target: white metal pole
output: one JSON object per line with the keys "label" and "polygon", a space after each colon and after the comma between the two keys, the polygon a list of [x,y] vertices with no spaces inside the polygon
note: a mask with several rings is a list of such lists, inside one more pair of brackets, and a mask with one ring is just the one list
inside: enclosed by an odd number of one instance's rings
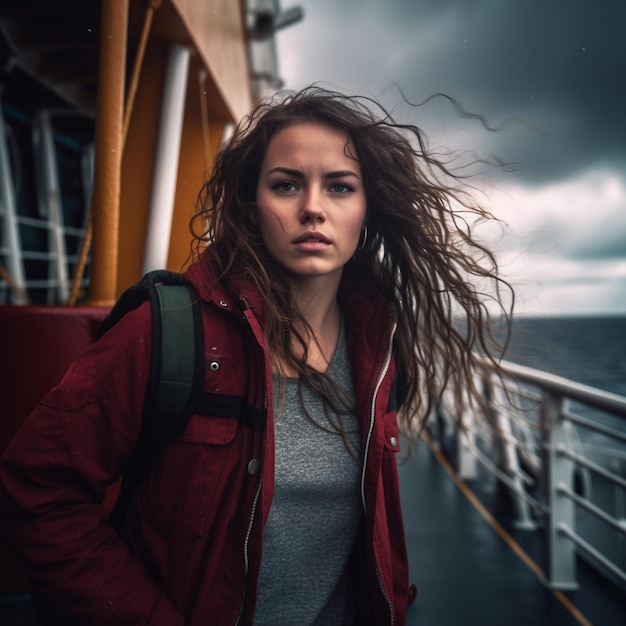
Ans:
{"label": "white metal pole", "polygon": [[0,210],[4,215],[4,233],[0,245],[7,247],[7,269],[16,288],[13,297],[15,304],[25,304],[25,284],[24,269],[22,263],[22,257],[21,242],[17,217],[17,211],[7,143],[7,138],[2,110],[0,108]]}
{"label": "white metal pole", "polygon": [[149,215],[145,246],[143,272],[165,268],[167,263],[170,240],[182,129],[186,96],[190,52],[188,48],[174,44],[170,49],[164,84],[158,137],[157,141]]}
{"label": "white metal pole", "polygon": [[61,193],[58,175],[58,168],[50,115],[46,110],[37,115],[37,125],[39,137],[39,149],[42,162],[42,195],[45,199],[47,207],[50,245],[51,251],[54,255],[54,279],[56,283],[56,299],[53,295],[54,291],[49,289],[48,304],[57,302],[65,304],[69,296],[69,285]]}
{"label": "white metal pole", "polygon": [[571,533],[575,530],[575,511],[574,504],[560,489],[561,485],[568,486],[572,484],[573,462],[558,451],[561,446],[567,447],[569,440],[567,433],[569,423],[563,417],[564,398],[558,393],[544,389],[541,411],[544,484],[544,490],[548,514],[546,522],[545,535],[546,566],[545,583],[550,589],[573,590],[578,589],[577,574],[576,549],[567,532],[561,530],[563,526]]}

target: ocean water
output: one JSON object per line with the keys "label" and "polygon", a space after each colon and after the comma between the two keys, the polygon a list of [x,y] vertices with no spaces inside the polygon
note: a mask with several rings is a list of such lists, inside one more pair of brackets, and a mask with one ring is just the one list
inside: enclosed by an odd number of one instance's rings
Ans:
{"label": "ocean water", "polygon": [[[560,376],[570,380],[626,397],[626,316],[586,317],[539,317],[521,316],[514,319],[510,343],[505,356],[506,360]],[[571,402],[571,408],[575,413],[622,432],[626,432],[626,418],[577,402]],[[582,437],[588,440],[596,440],[599,436],[590,434],[583,429]],[[501,334],[501,327],[495,323],[496,336]]]}
{"label": "ocean water", "polygon": [[511,341],[504,359],[554,374],[607,391],[626,396],[626,316],[586,317],[531,317],[521,316],[514,319]]}

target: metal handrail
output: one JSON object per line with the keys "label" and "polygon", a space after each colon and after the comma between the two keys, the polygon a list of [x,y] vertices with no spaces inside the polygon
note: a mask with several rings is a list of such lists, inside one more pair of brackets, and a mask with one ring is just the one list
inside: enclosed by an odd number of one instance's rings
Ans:
{"label": "metal handrail", "polygon": [[614,528],[616,530],[621,532],[623,529],[619,521],[607,514],[601,509],[593,504],[588,500],[580,496],[565,485],[560,485],[558,488],[560,493],[562,493],[595,516]]}
{"label": "metal handrail", "polygon": [[500,366],[502,372],[521,382],[533,384],[543,389],[612,413],[616,414],[621,417],[626,417],[626,397],[611,393],[546,372],[506,361],[503,361]]}
{"label": "metal handrail", "polygon": [[609,436],[620,440],[626,444],[626,433],[622,433],[613,429],[598,424],[580,416],[570,411],[564,410],[564,416],[570,421],[586,428]]}
{"label": "metal handrail", "polygon": [[622,584],[626,585],[626,575],[624,570],[615,566],[613,562],[608,559],[595,549],[592,545],[587,542],[565,525],[561,525],[559,531],[565,535],[578,547],[587,555],[591,557],[594,561],[608,571],[618,580],[622,582]]}
{"label": "metal handrail", "polygon": [[[552,588],[571,590],[577,588],[576,557],[581,555],[607,577],[626,589],[626,563],[619,563],[620,549],[605,555],[586,533],[591,529],[598,533],[612,533],[608,538],[615,536],[616,542],[623,541],[626,531],[626,512],[615,515],[592,500],[593,496],[585,485],[601,484],[619,503],[618,491],[626,490],[626,434],[571,411],[568,405],[572,401],[620,419],[626,419],[626,397],[611,393],[558,376],[509,362],[502,362],[498,377],[493,370],[487,370],[481,382],[488,395],[488,402],[497,426],[463,415],[464,427],[456,429],[459,474],[468,480],[476,477],[475,464],[479,463],[509,490],[514,503],[517,528],[539,531],[539,525],[532,521],[538,516],[544,516],[543,531],[546,544],[545,583]],[[580,427],[607,442],[606,453],[612,455],[612,462],[623,463],[625,475],[621,476],[588,457],[589,451],[606,450],[597,443],[586,446],[575,427]],[[532,472],[543,498],[541,503],[525,491],[529,484],[527,472],[519,465],[523,454],[532,457]],[[582,494],[571,488],[575,475],[584,478]],[[444,406],[439,416],[450,424],[451,414]],[[491,449],[486,453],[479,446],[477,440],[485,441]],[[531,403],[529,408],[514,406],[520,402]],[[501,461],[488,458],[490,453]]]}
{"label": "metal handrail", "polygon": [[583,467],[592,471],[606,479],[626,489],[626,481],[613,473],[603,468],[599,465],[590,461],[583,456],[572,453],[562,446],[558,446],[557,449],[558,454],[569,459],[570,460]]}

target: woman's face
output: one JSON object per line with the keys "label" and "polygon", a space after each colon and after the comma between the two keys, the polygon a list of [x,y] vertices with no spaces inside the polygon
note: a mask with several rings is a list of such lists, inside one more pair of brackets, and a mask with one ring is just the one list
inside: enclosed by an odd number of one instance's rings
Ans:
{"label": "woman's face", "polygon": [[355,252],[366,215],[366,200],[360,166],[347,134],[323,123],[303,122],[286,127],[276,133],[271,140],[261,167],[257,191],[257,199],[261,232],[266,247],[273,258],[285,268],[296,282],[321,278],[339,283],[343,268]]}

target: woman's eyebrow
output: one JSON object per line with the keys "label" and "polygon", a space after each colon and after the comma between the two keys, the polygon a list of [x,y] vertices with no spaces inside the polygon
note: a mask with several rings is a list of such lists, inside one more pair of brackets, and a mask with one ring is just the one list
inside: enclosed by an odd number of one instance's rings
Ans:
{"label": "woman's eyebrow", "polygon": [[[269,171],[268,174],[279,173],[299,178],[304,178],[304,173],[298,170],[279,166]],[[360,178],[358,174],[351,170],[341,170],[339,171],[330,172],[324,175],[324,178],[331,179],[353,176],[352,177]]]}
{"label": "woman's eyebrow", "polygon": [[268,174],[279,173],[285,174],[291,176],[300,178],[304,178],[304,173],[298,170],[288,168],[279,166],[274,168],[268,172]]}
{"label": "woman's eyebrow", "polygon": [[348,177],[352,176],[353,177],[360,178],[358,174],[351,170],[342,170],[340,171],[332,172],[325,174],[324,178],[331,179],[337,178]]}

